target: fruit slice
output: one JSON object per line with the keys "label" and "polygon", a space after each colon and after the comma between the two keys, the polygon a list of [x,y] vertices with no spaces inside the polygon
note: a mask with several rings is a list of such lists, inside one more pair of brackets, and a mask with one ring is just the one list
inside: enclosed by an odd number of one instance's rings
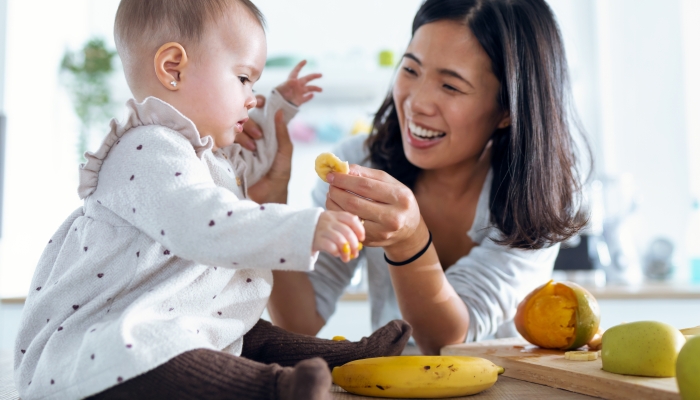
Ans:
{"label": "fruit slice", "polygon": [[343,336],[335,336],[331,339],[334,341],[343,341],[348,340]]}
{"label": "fruit slice", "polygon": [[592,361],[598,359],[598,351],[569,351],[565,353],[565,359],[575,361]]}
{"label": "fruit slice", "polygon": [[334,368],[332,372],[333,382],[350,393],[367,396],[391,398],[439,398],[463,396],[478,393],[491,387],[497,380],[499,374],[503,373],[504,369],[483,358],[458,356],[393,356],[357,360]]}
{"label": "fruit slice", "polygon": [[326,175],[331,172],[338,173],[347,174],[349,171],[349,165],[347,161],[343,162],[336,156],[332,153],[327,152],[321,154],[316,158],[315,163],[315,170],[318,175],[323,181],[327,182]]}
{"label": "fruit slice", "polygon": [[576,284],[569,282],[556,282],[551,281],[535,289],[519,304],[514,321],[518,332],[529,342],[543,348],[566,350],[575,349],[582,346],[591,340],[598,330],[600,321],[600,311],[597,301],[587,290]]}
{"label": "fruit slice", "polygon": [[700,326],[695,326],[697,327],[690,328],[680,329],[680,332],[687,337],[691,337],[693,336],[700,335]]}
{"label": "fruit slice", "polygon": [[603,329],[599,327],[597,332],[593,337],[587,344],[589,350],[600,350],[602,347],[602,335],[604,334],[604,330]]}

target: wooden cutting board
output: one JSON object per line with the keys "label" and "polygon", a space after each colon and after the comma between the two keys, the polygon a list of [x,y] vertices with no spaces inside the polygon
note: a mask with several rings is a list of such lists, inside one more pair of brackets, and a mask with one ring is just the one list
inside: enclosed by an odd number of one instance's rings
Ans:
{"label": "wooden cutting board", "polygon": [[442,349],[441,355],[477,356],[487,359],[505,368],[504,376],[607,399],[629,399],[680,400],[675,378],[657,378],[630,376],[610,373],[602,370],[602,363],[600,358],[594,361],[570,361],[565,359],[563,351],[540,349],[519,338],[515,339],[501,339],[465,344],[447,346]]}

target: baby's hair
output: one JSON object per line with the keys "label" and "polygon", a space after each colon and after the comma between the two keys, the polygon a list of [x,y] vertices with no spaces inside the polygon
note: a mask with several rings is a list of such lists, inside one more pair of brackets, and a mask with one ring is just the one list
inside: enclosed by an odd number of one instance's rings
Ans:
{"label": "baby's hair", "polygon": [[122,60],[129,80],[131,66],[141,55],[145,49],[150,59],[160,46],[168,42],[177,42],[183,45],[196,45],[204,36],[208,23],[218,21],[231,7],[240,6],[254,16],[264,29],[265,23],[264,16],[256,6],[249,0],[121,0],[116,15],[114,27],[114,36],[117,49]]}
{"label": "baby's hair", "polygon": [[201,39],[207,22],[216,21],[230,7],[237,3],[248,9],[261,25],[265,25],[264,16],[256,6],[249,0],[122,0],[118,8],[115,20],[115,40],[126,44],[138,41],[145,36],[164,29],[171,36],[173,41],[179,40],[196,42]]}

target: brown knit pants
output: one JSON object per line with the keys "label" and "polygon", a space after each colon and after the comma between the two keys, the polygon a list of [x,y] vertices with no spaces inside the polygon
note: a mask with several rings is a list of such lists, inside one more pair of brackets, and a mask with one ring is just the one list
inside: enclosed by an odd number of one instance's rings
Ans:
{"label": "brown knit pants", "polygon": [[269,400],[321,400],[330,398],[331,377],[329,368],[357,359],[400,354],[411,335],[411,327],[404,321],[393,321],[358,342],[325,340],[310,336],[292,333],[271,325],[268,321],[260,320],[244,337],[241,357],[214,350],[198,349],[183,353],[154,369],[91,397],[96,400],[120,399],[232,399]]}

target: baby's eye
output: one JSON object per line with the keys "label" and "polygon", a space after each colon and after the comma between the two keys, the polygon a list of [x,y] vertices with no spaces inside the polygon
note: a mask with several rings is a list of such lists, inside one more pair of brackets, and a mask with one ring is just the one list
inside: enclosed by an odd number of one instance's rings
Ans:
{"label": "baby's eye", "polygon": [[239,76],[239,79],[241,83],[245,85],[247,82],[251,82],[251,81],[248,77],[244,76]]}

